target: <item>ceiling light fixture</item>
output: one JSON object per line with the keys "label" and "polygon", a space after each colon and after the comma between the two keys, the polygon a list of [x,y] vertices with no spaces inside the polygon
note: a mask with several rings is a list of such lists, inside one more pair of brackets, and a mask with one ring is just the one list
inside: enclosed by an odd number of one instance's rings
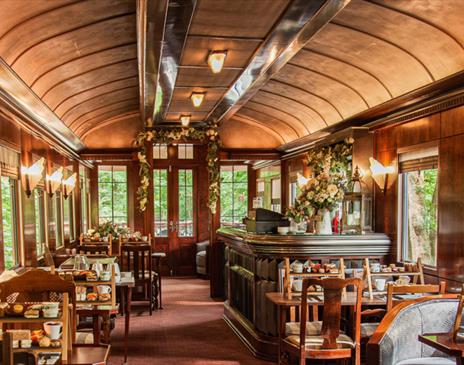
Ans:
{"label": "ceiling light fixture", "polygon": [[187,127],[190,123],[190,115],[181,115],[180,117],[180,121],[182,126]]}
{"label": "ceiling light fixture", "polygon": [[206,94],[205,92],[193,92],[190,97],[190,98],[192,102],[193,106],[197,108],[200,107],[203,101]]}
{"label": "ceiling light fixture", "polygon": [[213,73],[217,73],[221,72],[222,69],[227,55],[227,51],[211,51],[208,57],[208,64],[211,69]]}

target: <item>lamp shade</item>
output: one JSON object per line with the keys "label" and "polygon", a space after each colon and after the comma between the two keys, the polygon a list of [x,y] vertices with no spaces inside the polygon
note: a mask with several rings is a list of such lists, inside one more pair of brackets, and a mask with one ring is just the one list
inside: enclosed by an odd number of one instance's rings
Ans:
{"label": "lamp shade", "polygon": [[47,192],[51,198],[53,195],[60,186],[62,181],[63,175],[63,167],[59,167],[52,175],[46,175]]}
{"label": "lamp shade", "polygon": [[76,179],[77,175],[78,174],[74,173],[66,179],[62,181],[64,198],[67,199],[67,198],[71,193],[75,187]]}
{"label": "lamp shade", "polygon": [[211,51],[208,57],[208,64],[213,73],[217,73],[221,72],[222,69],[227,55],[227,51]]}
{"label": "lamp shade", "polygon": [[381,163],[372,157],[369,158],[371,175],[375,182],[382,191],[384,191],[386,187],[386,183],[388,174],[394,172],[394,167],[392,166],[388,166],[386,167]]}
{"label": "lamp shade", "polygon": [[46,159],[42,158],[29,167],[21,166],[21,179],[23,187],[27,197],[30,197],[33,190],[41,180],[44,168],[45,160]]}
{"label": "lamp shade", "polygon": [[195,108],[199,108],[203,102],[204,98],[206,93],[202,92],[193,92],[190,97],[193,105]]}

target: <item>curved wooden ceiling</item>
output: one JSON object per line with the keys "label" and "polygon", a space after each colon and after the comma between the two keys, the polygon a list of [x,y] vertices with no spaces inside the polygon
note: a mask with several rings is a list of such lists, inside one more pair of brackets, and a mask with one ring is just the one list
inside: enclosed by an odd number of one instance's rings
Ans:
{"label": "curved wooden ceiling", "polygon": [[[127,124],[128,128],[127,133],[118,135],[118,146],[129,146],[135,134],[143,125],[137,119],[139,105],[136,22],[136,2],[132,0],[89,0],[83,1],[61,0],[48,1],[26,0],[2,0],[2,22],[0,22],[0,56],[36,95],[90,148],[98,146],[93,139],[87,142],[89,130],[96,131],[103,127],[99,134],[103,135],[112,128]],[[117,120],[115,127],[107,121]]]}
{"label": "curved wooden ceiling", "polygon": [[[283,67],[276,68],[266,82],[255,88],[221,121],[221,133],[226,147],[245,148],[276,147],[312,134],[424,86],[464,70],[464,10],[461,0],[354,0],[326,19],[325,25],[295,54],[291,53]],[[139,112],[141,104],[138,61],[136,0],[2,0],[2,20],[0,24],[0,57],[58,118],[91,148],[129,146],[136,131],[142,128]],[[175,5],[190,4],[191,12],[185,30],[185,42],[175,43],[180,55],[162,121],[177,124],[181,114],[191,114],[193,123],[208,120],[220,106],[244,75],[254,76],[247,67],[254,65],[264,46],[278,26],[284,25],[289,29],[296,24],[285,23],[286,15],[309,4],[301,0],[198,0],[190,2],[179,0],[159,0],[172,10]],[[210,50],[228,50],[225,66],[221,74],[212,74],[205,62]],[[194,108],[189,98],[193,91],[207,92],[201,108]],[[275,40],[278,49],[287,40],[284,36]],[[104,141],[110,130],[118,141]],[[265,58],[257,61],[265,65]]]}
{"label": "curved wooden ceiling", "polygon": [[[458,0],[446,1],[425,0],[417,1],[382,0],[369,1],[353,0],[324,28],[276,74],[236,113],[234,117],[251,117],[281,134],[286,143],[314,132],[416,89],[456,73],[464,69],[464,31],[462,2]],[[229,123],[236,123],[233,118]]]}

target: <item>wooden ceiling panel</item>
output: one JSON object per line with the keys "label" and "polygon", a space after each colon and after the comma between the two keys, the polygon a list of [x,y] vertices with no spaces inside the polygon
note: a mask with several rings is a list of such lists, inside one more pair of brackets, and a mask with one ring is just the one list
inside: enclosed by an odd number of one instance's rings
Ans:
{"label": "wooden ceiling panel", "polygon": [[294,99],[303,104],[318,111],[321,115],[326,123],[329,125],[336,123],[343,117],[335,105],[331,101],[313,93],[308,90],[302,89],[294,85],[281,82],[272,79],[260,90],[280,95],[290,99]]}
{"label": "wooden ceiling panel", "polygon": [[367,107],[365,100],[353,89],[335,79],[300,68],[293,65],[287,64],[275,77],[276,80],[280,80],[286,83],[294,85],[302,89],[307,90],[331,102],[340,111],[344,118],[348,117]]}
{"label": "wooden ceiling panel", "polygon": [[17,25],[7,34],[0,38],[0,50],[2,54],[2,58],[13,67],[15,62],[24,52],[40,43],[64,33],[76,30],[107,19],[123,14],[135,13],[135,2],[130,0],[90,0],[88,1],[75,3],[49,11],[37,17],[34,17]]}
{"label": "wooden ceiling panel", "polygon": [[117,90],[107,94],[99,96],[89,100],[76,105],[61,116],[61,119],[68,125],[72,124],[73,121],[86,114],[94,110],[98,110],[106,105],[113,104],[117,102],[128,100],[133,100],[135,95],[137,95],[138,91],[138,85],[123,89]]}
{"label": "wooden ceiling panel", "polygon": [[90,25],[77,30],[59,35],[40,43],[23,54],[14,65],[14,71],[21,75],[23,79],[28,85],[32,85],[47,73],[52,72],[58,69],[64,70],[67,66],[78,65],[81,59],[93,59],[98,62],[99,58],[103,57],[104,52],[113,52],[123,46],[132,45],[136,48],[136,33],[134,28],[135,20],[135,14],[123,15]]}
{"label": "wooden ceiling panel", "polygon": [[223,67],[244,67],[248,64],[249,60],[261,42],[260,40],[245,39],[243,40],[234,40],[217,37],[188,37],[182,58],[181,65],[186,65],[207,66],[207,59],[211,50],[227,50],[227,56]]}
{"label": "wooden ceiling panel", "polygon": [[184,114],[189,114],[191,117],[191,122],[199,122],[204,120],[207,115],[207,112],[196,111],[192,111],[188,113],[184,112],[178,112],[172,111],[174,112],[168,112],[166,115],[166,121],[171,122],[179,122],[180,124],[180,116]]}
{"label": "wooden ceiling panel", "polygon": [[190,29],[190,34],[210,36],[238,37],[249,38],[265,38],[267,34],[286,8],[289,2],[288,0],[199,0],[197,4],[196,11]]}
{"label": "wooden ceiling panel", "polygon": [[37,95],[46,95],[47,91],[63,82],[67,80],[71,80],[84,74],[107,67],[108,65],[121,63],[128,60],[135,60],[137,57],[136,43],[127,45],[107,50],[81,58],[76,59],[76,60],[54,69],[44,75],[31,86],[34,91]]}
{"label": "wooden ceiling panel", "polygon": [[133,87],[138,87],[138,80],[137,76],[131,76],[133,77],[123,78],[119,80],[111,81],[100,86],[96,87],[91,86],[91,87],[69,97],[60,102],[53,110],[59,117],[61,117],[72,108],[77,105],[96,98],[110,94],[118,90]]}
{"label": "wooden ceiling panel", "polygon": [[289,63],[298,65],[321,75],[332,78],[348,86],[360,94],[370,107],[377,105],[390,99],[391,93],[382,82],[373,75],[348,63],[344,62],[319,54],[303,49]]}
{"label": "wooden ceiling panel", "polygon": [[427,71],[419,61],[407,52],[387,42],[378,39],[367,34],[356,31],[339,25],[329,24],[324,30],[318,34],[306,47],[310,50],[347,62],[367,71],[375,76],[384,83],[394,97],[401,95],[407,92],[429,83],[432,81]]}
{"label": "wooden ceiling panel", "polygon": [[307,130],[312,133],[327,126],[327,124],[320,113],[315,109],[310,108],[299,101],[263,90],[262,90],[255,94],[255,96],[250,100],[259,103],[263,105],[267,105],[288,114],[293,115],[305,124]]}
{"label": "wooden ceiling panel", "polygon": [[274,130],[281,135],[285,142],[291,141],[299,138],[298,132],[294,128],[293,126],[283,121],[268,114],[264,114],[257,111],[246,106],[245,106],[240,109],[240,111],[235,115],[252,121],[254,121],[259,124],[262,124]]}
{"label": "wooden ceiling panel", "polygon": [[97,87],[113,81],[128,77],[137,76],[138,73],[136,60],[129,60],[119,63],[99,68],[59,83],[42,95],[42,100],[46,103],[53,109],[63,100],[91,87]]}
{"label": "wooden ceiling panel", "polygon": [[262,125],[239,117],[238,118],[234,118],[220,126],[219,134],[220,133],[223,146],[227,148],[238,148],[242,149],[257,148],[274,148],[284,143],[284,139],[274,131]]}
{"label": "wooden ceiling panel", "polygon": [[[427,22],[418,20],[415,16],[406,14],[368,2],[356,0],[351,2],[337,18],[335,23],[373,36],[377,39],[386,41],[406,51],[418,60],[436,81],[437,80],[459,71],[464,68],[464,50],[462,44],[442,30]],[[447,28],[453,28],[453,24],[448,24]],[[459,25],[463,22],[461,17]],[[402,28],[397,28],[400,23]]]}
{"label": "wooden ceiling panel", "polygon": [[137,115],[131,115],[123,117],[110,119],[106,122],[100,123],[94,128],[88,131],[91,132],[83,135],[83,141],[89,149],[123,148],[128,148],[133,146],[133,142],[137,134],[143,126],[139,116]]}
{"label": "wooden ceiling panel", "polygon": [[199,69],[195,69],[181,68],[179,71],[176,83],[176,87],[218,87],[223,86],[227,87],[237,78],[240,73],[239,70],[224,69],[221,73],[217,74],[213,74],[209,68]]}

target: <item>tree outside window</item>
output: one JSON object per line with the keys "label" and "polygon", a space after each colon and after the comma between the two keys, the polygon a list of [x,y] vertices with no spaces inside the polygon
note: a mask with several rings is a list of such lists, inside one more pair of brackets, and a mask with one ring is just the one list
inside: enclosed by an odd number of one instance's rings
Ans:
{"label": "tree outside window", "polygon": [[423,263],[432,266],[436,266],[437,252],[437,195],[438,169],[427,169],[427,170],[408,172],[402,173],[403,193],[403,222],[402,227],[403,255],[405,260],[410,261],[416,261],[420,256]]}
{"label": "tree outside window", "polygon": [[16,198],[16,182],[13,178],[1,176],[0,180],[1,206],[2,230],[4,250],[4,266],[6,270],[19,264],[17,231],[16,216],[16,208],[15,204]]}
{"label": "tree outside window", "polygon": [[248,209],[248,175],[247,166],[241,165],[234,165],[232,166],[221,166],[220,205],[220,216],[221,226],[236,226],[242,223],[243,218],[247,215]]}
{"label": "tree outside window", "polygon": [[114,224],[125,226],[127,226],[127,202],[128,198],[127,193],[127,175],[126,166],[115,165],[113,166],[99,166],[98,171],[98,186],[99,208],[99,222],[110,221]]}

